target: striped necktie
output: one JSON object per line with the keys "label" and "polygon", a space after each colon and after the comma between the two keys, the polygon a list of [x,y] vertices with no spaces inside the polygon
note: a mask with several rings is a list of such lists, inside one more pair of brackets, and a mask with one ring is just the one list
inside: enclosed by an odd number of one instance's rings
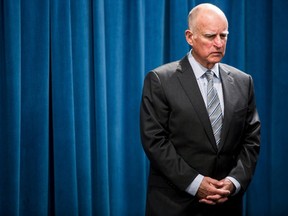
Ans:
{"label": "striped necktie", "polygon": [[213,81],[213,73],[211,70],[207,70],[205,74],[208,82],[207,89],[207,109],[209,116],[214,135],[216,141],[217,147],[220,142],[221,131],[223,122],[223,118],[220,103],[220,101],[218,97],[216,89],[214,88]]}

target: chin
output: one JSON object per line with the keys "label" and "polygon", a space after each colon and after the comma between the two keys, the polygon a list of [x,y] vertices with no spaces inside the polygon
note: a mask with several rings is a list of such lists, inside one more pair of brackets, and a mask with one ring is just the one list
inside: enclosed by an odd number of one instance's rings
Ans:
{"label": "chin", "polygon": [[210,63],[215,63],[213,64],[220,62],[222,60],[223,56],[221,55],[219,55],[219,56],[211,58],[210,61]]}

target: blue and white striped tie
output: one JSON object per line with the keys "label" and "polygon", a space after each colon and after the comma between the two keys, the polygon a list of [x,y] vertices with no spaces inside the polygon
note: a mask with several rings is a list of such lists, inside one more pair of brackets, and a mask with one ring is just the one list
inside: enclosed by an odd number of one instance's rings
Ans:
{"label": "blue and white striped tie", "polygon": [[221,132],[223,121],[222,111],[221,109],[220,102],[216,89],[214,88],[213,81],[213,73],[211,70],[207,70],[205,74],[208,82],[207,89],[207,109],[209,116],[214,135],[216,141],[217,147],[220,142]]}

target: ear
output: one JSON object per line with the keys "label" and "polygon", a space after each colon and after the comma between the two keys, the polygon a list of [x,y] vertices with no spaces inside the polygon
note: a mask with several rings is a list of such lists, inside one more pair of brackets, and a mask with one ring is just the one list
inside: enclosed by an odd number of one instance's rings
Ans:
{"label": "ear", "polygon": [[188,29],[188,30],[185,31],[185,35],[187,43],[191,46],[193,46],[193,35],[192,31]]}

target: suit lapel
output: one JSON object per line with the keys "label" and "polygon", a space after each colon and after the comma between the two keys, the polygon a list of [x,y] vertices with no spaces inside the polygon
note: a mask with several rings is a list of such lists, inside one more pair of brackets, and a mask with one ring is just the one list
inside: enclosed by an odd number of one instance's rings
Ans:
{"label": "suit lapel", "polygon": [[234,87],[234,79],[231,77],[230,72],[225,69],[222,65],[223,64],[219,64],[219,70],[222,82],[223,95],[224,101],[224,118],[222,131],[221,136],[221,141],[218,147],[220,151],[224,144],[227,137],[232,119],[233,114],[235,107],[233,101],[235,99],[235,95],[237,95],[237,93]]}
{"label": "suit lapel", "polygon": [[199,119],[201,121],[204,128],[209,139],[212,144],[213,148],[217,151],[217,148],[209,118],[203,98],[201,93],[195,76],[190,64],[188,60],[188,57],[186,55],[179,63],[180,67],[178,70],[180,71],[178,78],[181,84],[193,107],[196,112]]}

